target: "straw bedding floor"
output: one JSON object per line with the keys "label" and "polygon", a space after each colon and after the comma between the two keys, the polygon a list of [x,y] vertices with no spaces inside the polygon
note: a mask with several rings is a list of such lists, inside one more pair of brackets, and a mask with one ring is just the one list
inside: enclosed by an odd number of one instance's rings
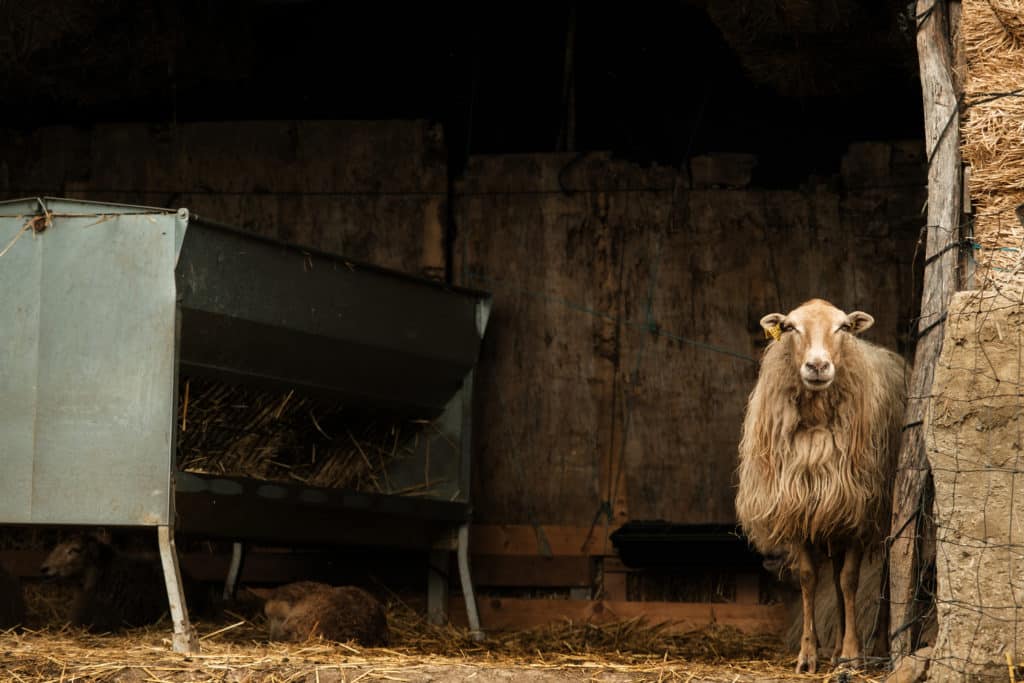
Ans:
{"label": "straw bedding floor", "polygon": [[198,623],[203,652],[188,656],[170,652],[168,624],[118,635],[91,635],[70,628],[0,632],[0,679],[7,681],[126,681],[137,682],[228,681],[296,681],[329,683],[363,681],[417,681],[489,683],[493,681],[669,681],[740,683],[756,681],[875,681],[883,679],[882,671],[793,676],[792,662],[771,639],[745,637],[723,628],[679,636],[633,621],[595,626],[565,624],[521,633],[495,634],[483,643],[473,642],[463,630],[429,626],[407,611],[391,609],[393,644],[388,648],[367,649],[353,645],[312,641],[299,644],[268,643],[259,624],[242,619],[226,625]]}

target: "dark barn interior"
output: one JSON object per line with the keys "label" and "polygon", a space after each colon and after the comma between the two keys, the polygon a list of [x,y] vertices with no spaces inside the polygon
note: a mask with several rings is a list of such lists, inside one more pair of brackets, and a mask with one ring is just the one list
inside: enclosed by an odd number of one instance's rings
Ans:
{"label": "dark barn interior", "polygon": [[[55,196],[173,208],[259,234],[494,295],[493,310],[476,372],[473,426],[471,559],[484,630],[596,617],[609,604],[618,617],[650,615],[699,627],[708,617],[693,605],[719,604],[718,622],[778,631],[787,614],[758,558],[732,542],[735,453],[743,411],[764,342],[758,318],[817,296],[876,317],[871,339],[911,357],[909,326],[917,308],[926,174],[912,11],[901,2],[689,1],[600,6],[576,2],[449,5],[270,0],[241,3],[10,0],[1,4],[0,77],[0,198]],[[391,548],[305,546],[300,553],[256,547],[241,576],[244,585],[310,578],[388,588],[416,604],[425,589],[427,554]],[[225,544],[183,539],[183,564],[205,580],[216,581],[228,564]],[[0,559],[32,578],[46,533],[9,530]],[[453,570],[451,618],[464,620]]]}

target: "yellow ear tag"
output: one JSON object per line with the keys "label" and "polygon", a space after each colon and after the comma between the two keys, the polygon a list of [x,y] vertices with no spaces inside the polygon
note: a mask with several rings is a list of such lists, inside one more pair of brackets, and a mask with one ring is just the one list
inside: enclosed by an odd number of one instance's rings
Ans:
{"label": "yellow ear tag", "polygon": [[779,325],[776,325],[768,328],[764,331],[766,339],[772,339],[776,341],[780,340],[781,334],[781,329]]}

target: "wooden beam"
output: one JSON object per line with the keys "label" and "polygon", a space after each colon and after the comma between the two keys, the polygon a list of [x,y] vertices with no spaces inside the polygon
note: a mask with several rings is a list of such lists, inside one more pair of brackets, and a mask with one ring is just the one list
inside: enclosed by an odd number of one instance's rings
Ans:
{"label": "wooden beam", "polygon": [[[513,525],[473,524],[470,528],[470,552],[474,554],[493,555],[526,555],[535,556],[541,554],[536,529],[530,525]],[[598,524],[591,535],[589,527],[554,525],[540,525],[553,556],[600,556],[613,553],[611,544],[604,535],[604,524]]]}
{"label": "wooden beam", "polygon": [[[248,551],[246,555],[240,580],[241,584],[252,583],[279,583],[314,578],[324,580],[334,575],[339,580],[345,580],[345,572],[365,570],[367,564],[341,556],[324,553],[293,553]],[[200,581],[220,582],[225,580],[230,560],[230,553],[183,552],[179,554],[181,567],[190,578]],[[41,578],[39,568],[48,551],[41,550],[0,550],[0,564],[14,575],[24,578]],[[373,566],[373,574],[384,581],[422,576],[426,570],[426,561],[421,567],[396,566],[392,569],[380,562]],[[148,552],[141,554],[156,559],[156,553]]]}
{"label": "wooden beam", "polygon": [[628,572],[610,571],[606,569],[603,573],[602,592],[602,596],[605,600],[618,601],[623,601],[627,600],[628,594]]}
{"label": "wooden beam", "polygon": [[[556,556],[552,557],[516,555],[479,555],[473,554],[470,562],[473,579],[475,586],[500,587],[589,587],[593,580],[592,560],[585,556]],[[451,576],[457,577],[453,560]]]}
{"label": "wooden beam", "polygon": [[[593,559],[584,555],[556,556],[550,558],[534,555],[485,555],[473,554],[470,563],[475,585],[489,587],[534,587],[557,588],[591,587],[593,581]],[[279,583],[313,577],[320,577],[337,569],[345,558],[327,553],[262,552],[254,549],[247,552],[241,578],[241,583]],[[224,581],[230,560],[228,553],[206,553],[184,552],[180,557],[182,569],[192,578],[201,581]],[[48,552],[40,550],[0,550],[0,564],[17,577],[35,578],[40,576],[39,567]],[[426,565],[421,568],[396,568],[395,575],[424,573]],[[451,566],[449,574],[453,581],[458,580],[454,553],[451,553]],[[364,565],[357,560],[345,563],[344,569],[358,569]],[[374,573],[380,575],[380,563],[374,564]]]}
{"label": "wooden beam", "polygon": [[760,574],[751,572],[743,572],[736,575],[736,593],[735,602],[742,604],[758,604],[760,601]]}
{"label": "wooden beam", "polygon": [[[478,602],[482,627],[486,631],[526,629],[569,620],[575,623],[606,623],[640,617],[652,625],[664,623],[670,632],[687,632],[704,628],[713,624],[732,626],[746,633],[781,633],[787,624],[787,611],[785,605],[743,605],[732,603],[694,603],[582,600],[521,599],[479,597]],[[461,598],[452,598],[449,613],[455,625],[465,626],[465,609]]]}
{"label": "wooden beam", "polygon": [[950,25],[950,3],[946,0],[917,0],[918,29],[917,44],[923,100],[927,157],[929,161],[927,233],[920,319],[917,329],[918,339],[908,393],[908,399],[894,491],[890,559],[891,655],[898,658],[914,650],[921,608],[917,601],[922,568],[934,553],[934,546],[927,548],[923,541],[934,538],[930,510],[926,509],[931,476],[924,444],[923,420],[930,395],[935,365],[941,351],[946,310],[958,284],[957,267],[959,256],[956,244],[960,238],[962,188],[958,100],[952,68],[953,60],[950,36],[957,32]]}

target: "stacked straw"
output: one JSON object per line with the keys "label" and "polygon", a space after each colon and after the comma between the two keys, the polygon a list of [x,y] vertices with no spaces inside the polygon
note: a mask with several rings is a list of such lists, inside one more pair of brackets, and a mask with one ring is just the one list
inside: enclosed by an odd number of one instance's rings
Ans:
{"label": "stacked straw", "polygon": [[377,492],[391,492],[386,470],[394,460],[415,455],[422,422],[362,411],[353,411],[338,403],[298,395],[291,391],[276,393],[199,378],[182,378],[179,383],[177,465],[183,471],[299,483],[306,485]]}
{"label": "stacked straw", "polygon": [[979,248],[975,252],[978,263],[976,286],[980,288],[988,286],[1019,294],[1024,287],[1024,269],[1021,265],[1024,243],[1024,228],[1015,214],[1015,208],[1024,203],[1024,0],[963,0],[961,29],[966,65],[964,84],[964,113],[962,117],[962,156],[971,169],[969,189],[975,212],[974,238]]}

